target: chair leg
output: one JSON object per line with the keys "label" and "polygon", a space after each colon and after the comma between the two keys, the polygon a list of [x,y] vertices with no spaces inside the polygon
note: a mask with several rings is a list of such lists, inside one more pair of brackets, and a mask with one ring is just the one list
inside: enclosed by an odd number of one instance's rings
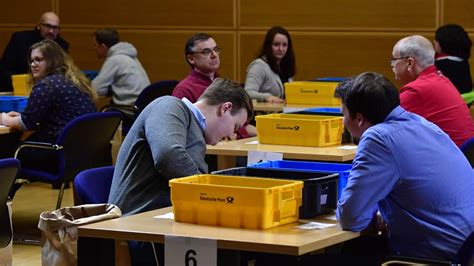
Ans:
{"label": "chair leg", "polygon": [[66,184],[64,181],[62,184],[61,182],[61,186],[60,191],[58,197],[57,206],[56,204],[56,209],[59,209],[61,206],[63,195],[65,187],[65,183]]}

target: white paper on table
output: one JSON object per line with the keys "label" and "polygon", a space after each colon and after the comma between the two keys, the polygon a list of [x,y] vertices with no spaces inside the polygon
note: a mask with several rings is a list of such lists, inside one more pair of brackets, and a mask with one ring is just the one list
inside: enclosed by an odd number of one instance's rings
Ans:
{"label": "white paper on table", "polygon": [[259,144],[258,140],[254,140],[254,141],[247,142],[244,144],[251,144],[251,145],[255,144]]}
{"label": "white paper on table", "polygon": [[337,148],[339,149],[343,149],[348,150],[357,149],[357,146],[344,145],[346,146],[341,146]]}
{"label": "white paper on table", "polygon": [[317,222],[311,222],[304,224],[296,226],[296,227],[300,229],[311,230],[323,229],[328,228],[336,225],[334,224],[325,223]]}
{"label": "white paper on table", "polygon": [[174,213],[172,212],[168,212],[170,213],[166,213],[161,215],[154,216],[153,218],[160,219],[174,219]]}
{"label": "white paper on table", "polygon": [[254,151],[250,151],[248,152],[247,161],[247,165],[255,164],[256,163],[268,161],[273,160],[281,160],[283,159],[283,155],[282,153],[270,152]]}
{"label": "white paper on table", "polygon": [[0,129],[2,127],[6,127],[8,126],[2,125],[0,125]]}

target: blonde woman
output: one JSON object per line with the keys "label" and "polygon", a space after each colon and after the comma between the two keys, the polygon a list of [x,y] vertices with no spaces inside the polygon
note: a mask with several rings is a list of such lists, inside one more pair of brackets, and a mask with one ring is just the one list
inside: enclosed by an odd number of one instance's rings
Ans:
{"label": "blonde woman", "polygon": [[[83,114],[97,111],[94,104],[95,95],[95,91],[91,86],[90,82],[73,63],[71,59],[57,43],[51,40],[44,40],[31,46],[29,53],[28,60],[30,67],[30,82],[33,87],[26,109],[23,113],[11,112],[1,114],[0,124],[6,125],[21,131],[36,131],[28,140],[47,142],[54,142],[65,125],[75,118]],[[45,158],[36,153],[32,159],[37,164]],[[25,164],[24,160],[20,158],[23,166]]]}

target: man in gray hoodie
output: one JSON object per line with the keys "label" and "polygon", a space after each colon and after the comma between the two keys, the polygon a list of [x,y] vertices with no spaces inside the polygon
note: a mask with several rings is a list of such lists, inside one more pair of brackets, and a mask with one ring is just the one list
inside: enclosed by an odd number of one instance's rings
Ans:
{"label": "man in gray hoodie", "polygon": [[[104,63],[95,79],[91,83],[96,89],[98,95],[106,95],[112,93],[112,104],[133,106],[137,97],[145,87],[150,84],[148,76],[137,57],[137,51],[133,45],[127,42],[120,42],[117,30],[105,28],[106,29],[98,29],[93,35],[93,40],[96,50],[96,54],[99,59],[105,59]],[[132,112],[123,110],[128,114]]]}

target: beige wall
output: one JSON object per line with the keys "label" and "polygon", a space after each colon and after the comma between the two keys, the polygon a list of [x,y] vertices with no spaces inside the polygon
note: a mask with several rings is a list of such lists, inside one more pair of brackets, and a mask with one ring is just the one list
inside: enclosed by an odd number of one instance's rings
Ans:
{"label": "beige wall", "polygon": [[196,32],[209,32],[223,49],[220,75],[244,82],[247,65],[256,55],[261,47],[266,30],[273,25],[281,25],[289,30],[293,39],[297,64],[297,81],[329,76],[349,76],[365,71],[379,72],[394,80],[389,64],[393,44],[404,35],[421,34],[432,39],[437,26],[447,23],[460,23],[474,36],[474,0],[379,0],[375,1],[363,0],[356,1],[348,0],[317,1],[311,0],[223,0],[159,0],[155,1],[145,0],[86,0],[78,1],[56,0],[14,1],[0,0],[4,7],[0,20],[0,50],[4,49],[12,32],[33,27],[42,11],[53,10],[61,16],[61,35],[71,43],[70,53],[81,69],[99,69],[102,63],[95,57],[91,38],[92,32],[99,27],[115,27],[119,30],[122,40],[131,42],[138,48],[140,58],[152,81],[164,79],[181,79],[190,71],[184,59],[183,53],[185,40]]}

